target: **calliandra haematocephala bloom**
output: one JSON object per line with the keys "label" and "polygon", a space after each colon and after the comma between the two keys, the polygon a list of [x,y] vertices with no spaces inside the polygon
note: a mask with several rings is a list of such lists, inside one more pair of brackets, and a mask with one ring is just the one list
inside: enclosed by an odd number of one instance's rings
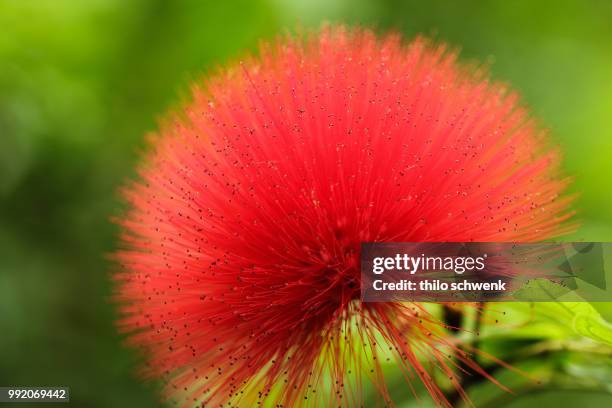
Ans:
{"label": "calliandra haematocephala bloom", "polygon": [[250,57],[195,85],[192,99],[152,139],[152,148],[140,170],[140,179],[124,188],[131,209],[119,220],[122,230],[122,248],[117,254],[122,269],[117,274],[117,298],[121,306],[120,328],[129,334],[129,342],[144,349],[146,375],[164,380],[167,396],[183,406],[362,406],[366,388],[379,394],[380,404],[393,405],[383,373],[384,364],[398,364],[409,389],[420,381],[437,405],[451,405],[438,380],[442,378],[463,397],[467,398],[457,378],[464,371],[487,375],[448,333],[446,324],[419,303],[361,303],[359,256],[361,242],[540,241],[567,233],[570,199],[562,194],[568,180],[558,176],[559,153],[548,146],[546,136],[506,86],[489,80],[484,68],[457,62],[456,52],[420,37],[405,45],[397,35],[378,36],[367,30],[328,26],[314,33],[286,37],[262,46],[258,57]]}

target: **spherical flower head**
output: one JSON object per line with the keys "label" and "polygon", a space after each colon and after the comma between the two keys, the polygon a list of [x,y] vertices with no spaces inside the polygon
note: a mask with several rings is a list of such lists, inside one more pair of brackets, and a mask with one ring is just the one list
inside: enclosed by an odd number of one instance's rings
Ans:
{"label": "spherical flower head", "polygon": [[314,33],[284,38],[262,47],[259,57],[249,58],[195,86],[192,100],[155,136],[140,172],[141,178],[124,189],[131,209],[120,221],[123,230],[117,296],[121,306],[121,325],[132,343],[143,348],[147,361],[145,374],[165,380],[167,395],[185,406],[298,406],[362,406],[366,386],[377,390],[383,403],[392,404],[383,373],[383,364],[398,364],[409,387],[420,380],[437,404],[449,405],[437,379],[442,376],[450,386],[460,387],[456,372],[468,369],[485,374],[447,334],[445,325],[420,303],[360,303],[360,242],[537,241],[561,235],[568,230],[568,199],[562,193],[568,181],[558,176],[559,153],[548,146],[545,135],[505,85],[488,81],[484,68],[458,63],[454,51],[421,38],[404,45],[396,34],[378,38],[369,30],[328,27]]}

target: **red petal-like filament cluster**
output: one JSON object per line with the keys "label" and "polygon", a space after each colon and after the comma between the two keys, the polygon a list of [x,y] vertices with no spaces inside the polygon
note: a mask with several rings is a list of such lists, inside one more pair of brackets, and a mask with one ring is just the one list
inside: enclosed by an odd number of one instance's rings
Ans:
{"label": "red petal-like filament cluster", "polygon": [[465,367],[484,374],[446,334],[444,325],[420,304],[360,303],[359,247],[362,241],[539,241],[567,232],[568,199],[561,194],[568,182],[558,176],[558,151],[548,148],[545,136],[505,85],[490,82],[482,68],[458,63],[454,51],[419,38],[406,45],[395,35],[378,38],[370,31],[340,27],[280,40],[263,48],[259,57],[249,59],[206,81],[194,91],[193,101],[154,138],[153,149],[141,169],[141,179],[124,189],[131,209],[121,220],[123,249],[116,254],[123,268],[117,276],[123,327],[132,343],[145,349],[148,375],[164,377],[169,394],[185,405],[254,407],[257,403],[289,407],[299,404],[349,406],[362,406],[365,387],[375,386],[385,404],[392,404],[381,367],[388,358],[400,366],[409,386],[420,380],[438,404],[449,404],[435,378],[437,370],[453,385]]}

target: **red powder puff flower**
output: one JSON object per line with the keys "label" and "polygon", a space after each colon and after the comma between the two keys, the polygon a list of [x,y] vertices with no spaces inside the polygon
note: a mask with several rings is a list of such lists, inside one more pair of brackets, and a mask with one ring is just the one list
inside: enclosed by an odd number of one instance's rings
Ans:
{"label": "red powder puff flower", "polygon": [[360,303],[359,244],[364,241],[539,241],[567,232],[568,199],[560,196],[568,181],[558,178],[559,153],[546,146],[546,137],[517,102],[517,96],[501,84],[489,82],[482,68],[458,64],[455,52],[419,38],[404,46],[393,34],[378,40],[371,31],[328,27],[316,34],[284,39],[262,48],[260,56],[226,70],[195,89],[192,103],[154,138],[153,149],[141,170],[141,181],[130,185],[124,193],[132,209],[121,221],[124,249],[117,254],[124,269],[117,276],[122,315],[121,326],[147,354],[147,375],[164,378],[168,394],[184,406],[229,406],[362,405],[367,383],[376,388],[385,404],[392,404],[383,376],[381,361],[394,361],[400,367],[409,388],[419,378],[438,405],[450,405],[436,378],[460,388],[456,373],[468,369],[485,374],[445,334],[445,326],[420,304]]}

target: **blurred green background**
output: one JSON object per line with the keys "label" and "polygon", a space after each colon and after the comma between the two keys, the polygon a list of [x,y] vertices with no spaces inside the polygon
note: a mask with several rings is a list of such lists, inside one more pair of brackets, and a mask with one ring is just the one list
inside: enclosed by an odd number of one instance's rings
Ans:
{"label": "blurred green background", "polygon": [[[368,25],[380,31],[395,29],[410,37],[419,32],[462,48],[462,58],[491,62],[492,77],[511,82],[549,129],[565,153],[565,169],[575,178],[574,191],[580,193],[576,205],[583,227],[568,239],[612,242],[612,1],[469,1],[331,0],[205,1],[115,0],[0,0],[0,385],[70,385],[74,407],[158,407],[156,384],[144,384],[136,378],[137,358],[122,346],[113,326],[114,310],[109,301],[111,263],[104,257],[113,251],[117,229],[108,219],[122,209],[116,188],[133,174],[146,133],[155,129],[160,116],[187,95],[189,82],[211,68],[237,58],[247,50],[256,50],[258,42],[298,25],[317,26],[324,20]],[[509,305],[514,321],[521,315],[527,323],[511,330],[498,327],[483,331],[482,344],[501,355],[516,351],[507,358],[540,379],[540,385],[517,383],[517,394],[511,397],[484,383],[469,390],[477,406],[606,406],[612,406],[612,335],[604,318],[612,318],[609,305],[566,307],[562,305]],[[513,373],[499,372],[510,383],[523,381]],[[589,322],[588,330],[575,323],[584,317]],[[409,395],[399,406],[414,404]]]}

